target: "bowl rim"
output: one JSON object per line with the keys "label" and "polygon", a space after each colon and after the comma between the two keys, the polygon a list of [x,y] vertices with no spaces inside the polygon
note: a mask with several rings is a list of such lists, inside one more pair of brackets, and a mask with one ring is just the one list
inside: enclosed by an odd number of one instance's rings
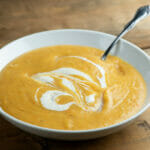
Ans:
{"label": "bowl rim", "polygon": [[[148,103],[140,110],[134,115],[127,119],[115,124],[105,127],[92,129],[76,130],[69,130],[55,129],[44,127],[43,127],[26,122],[19,119],[11,115],[6,112],[0,107],[0,115],[5,118],[10,122],[12,122],[9,120],[11,120],[17,124],[31,128],[37,129],[43,131],[57,133],[63,133],[68,134],[75,133],[73,134],[84,133],[98,132],[102,131],[117,127],[118,127],[127,123],[135,119],[148,109],[150,107],[150,103]],[[13,41],[8,43],[2,47],[0,49],[0,53],[4,51],[5,49],[6,48],[12,44],[14,44],[20,40],[24,40],[23,39],[32,37],[33,35],[35,36],[39,34],[49,33],[58,32],[88,32],[94,34],[102,35],[107,36],[113,38],[117,37],[114,35],[102,32],[93,30],[81,29],[57,29],[55,30],[50,30],[38,32],[31,34],[18,38],[17,39]],[[142,54],[150,61],[150,58],[148,54],[147,54],[140,48],[134,44],[124,39],[122,39],[120,40],[128,44],[133,47]]]}

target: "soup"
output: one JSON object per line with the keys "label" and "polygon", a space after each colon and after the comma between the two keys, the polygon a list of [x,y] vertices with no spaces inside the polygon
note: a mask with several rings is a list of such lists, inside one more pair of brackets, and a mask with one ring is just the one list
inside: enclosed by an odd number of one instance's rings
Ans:
{"label": "soup", "polygon": [[21,120],[35,125],[54,129],[73,130],[78,130],[91,129],[109,126],[120,122],[127,119],[139,111],[142,106],[143,106],[146,95],[146,88],[144,80],[138,71],[134,67],[115,56],[110,56],[104,61],[100,60],[100,57],[104,52],[95,48],[79,46],[60,45],[60,46],[45,47],[31,51],[20,56],[8,64],[0,73],[0,105],[3,110],[9,114]]}

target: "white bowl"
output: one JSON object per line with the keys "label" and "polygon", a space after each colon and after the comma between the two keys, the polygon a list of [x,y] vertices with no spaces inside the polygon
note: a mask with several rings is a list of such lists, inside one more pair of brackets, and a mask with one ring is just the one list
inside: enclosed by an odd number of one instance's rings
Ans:
{"label": "white bowl", "polygon": [[[45,128],[30,124],[17,119],[7,113],[0,108],[0,114],[7,120],[14,125],[25,131],[41,136],[49,138],[59,139],[66,140],[76,140],[91,139],[104,136],[114,132],[121,129],[130,123],[134,120],[140,115],[149,107],[150,103],[149,104],[150,98],[150,60],[149,56],[145,53],[138,47],[131,43],[124,40],[121,40],[117,45],[112,51],[111,55],[116,55],[132,65],[140,72],[145,80],[147,88],[147,96],[145,100],[145,104],[141,110],[137,114],[122,122],[108,127],[94,129],[73,131],[59,130]],[[12,42],[0,49],[0,71],[11,61],[15,58],[24,53],[34,49],[47,46],[58,45],[78,45],[94,47],[100,49],[105,50],[115,37],[111,35],[104,33],[95,31],[70,29],[68,30],[62,30],[46,31],[29,35]]]}

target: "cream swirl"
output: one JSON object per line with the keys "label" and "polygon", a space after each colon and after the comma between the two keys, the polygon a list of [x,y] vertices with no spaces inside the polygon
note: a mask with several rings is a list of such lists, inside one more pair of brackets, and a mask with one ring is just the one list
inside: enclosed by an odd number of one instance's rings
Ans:
{"label": "cream swirl", "polygon": [[[94,89],[106,88],[105,74],[105,70],[99,65],[86,58],[79,56],[64,56],[67,57],[72,57],[76,59],[79,59],[88,63],[92,65],[98,69],[101,75],[101,77],[98,76],[96,77],[99,82],[96,82],[93,78],[92,80],[91,76],[77,69],[69,67],[62,67],[55,70],[53,70],[49,72],[38,73],[32,76],[32,78],[36,81],[42,83],[40,84],[45,84],[51,87],[51,90],[49,90],[42,94],[42,95],[39,99],[43,107],[49,110],[62,111],[68,110],[74,104],[86,111],[96,111],[101,110],[103,103],[102,99],[103,95],[103,93],[98,90]],[[60,104],[57,102],[61,101],[62,96],[65,97],[70,97],[71,101],[64,104]],[[38,103],[38,99],[37,95],[40,89],[39,87],[36,91],[35,95],[35,99]],[[58,81],[60,82],[58,85]]]}

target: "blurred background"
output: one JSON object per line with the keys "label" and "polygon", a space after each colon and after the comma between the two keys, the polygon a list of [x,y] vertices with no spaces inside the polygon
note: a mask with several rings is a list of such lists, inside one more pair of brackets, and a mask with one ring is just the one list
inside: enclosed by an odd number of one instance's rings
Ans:
{"label": "blurred background", "polygon": [[[67,28],[76,28],[85,29],[96,30],[113,34],[118,34],[126,23],[132,18],[137,8],[143,5],[150,3],[150,0],[0,0],[0,47],[7,43],[15,39],[25,35],[45,30],[49,30]],[[134,30],[127,34],[125,38],[143,48],[149,47],[150,35],[150,18],[148,18],[139,23]]]}
{"label": "blurred background", "polygon": [[[150,0],[0,0],[0,48],[6,44],[11,41],[21,37],[29,34],[46,30],[62,29],[66,28],[70,28],[87,29],[100,31],[116,35],[121,31],[123,27],[133,16],[138,7],[143,5],[150,4]],[[0,117],[0,150],[42,150],[84,150],[135,150],[150,150],[150,110],[146,111],[136,122],[125,129],[119,132],[100,139],[88,141],[73,142],[69,142],[57,141],[43,138],[28,134],[11,125]],[[131,31],[127,34],[124,38],[134,43],[140,47],[146,52],[150,53],[150,17],[142,21]]]}

